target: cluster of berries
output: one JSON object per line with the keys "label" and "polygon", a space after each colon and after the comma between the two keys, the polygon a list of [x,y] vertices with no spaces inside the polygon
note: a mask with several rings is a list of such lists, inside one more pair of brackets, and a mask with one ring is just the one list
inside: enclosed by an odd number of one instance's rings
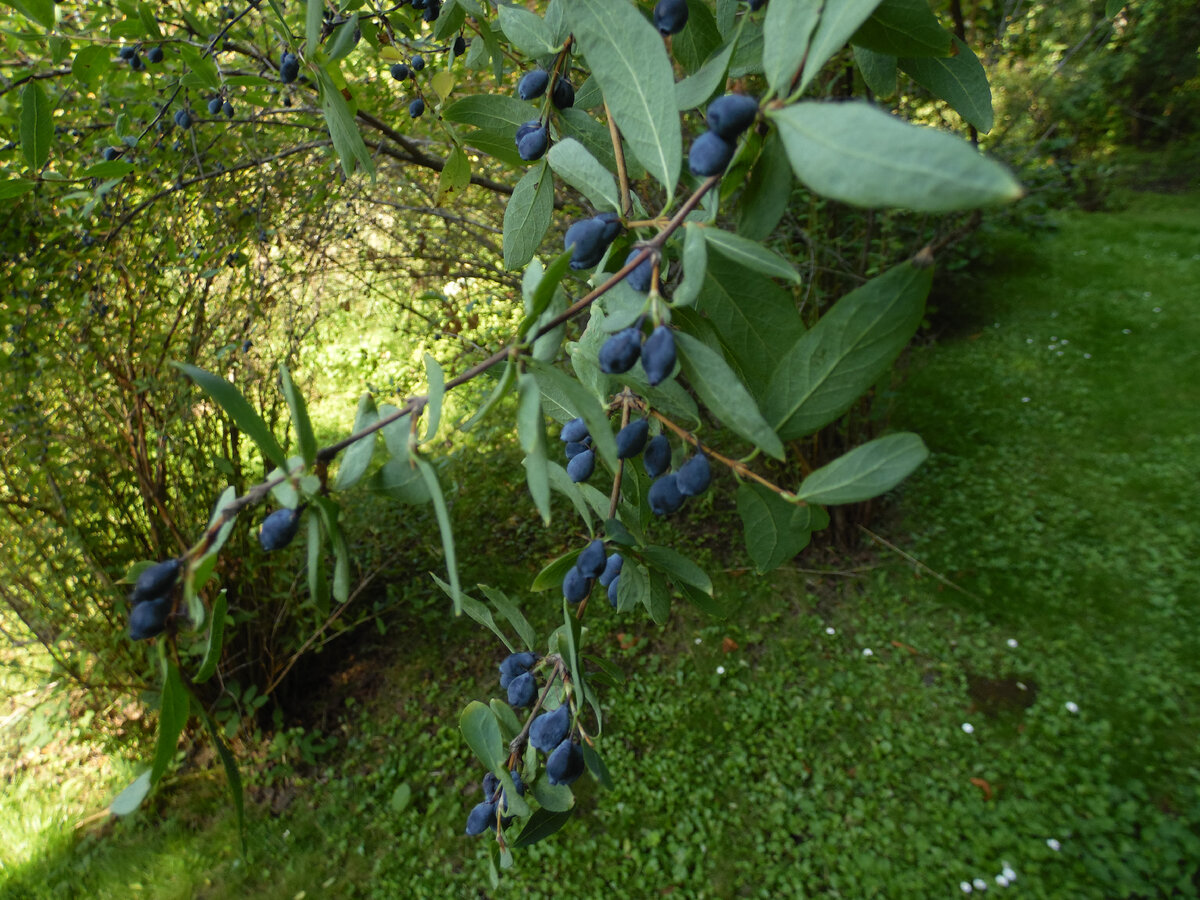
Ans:
{"label": "cluster of berries", "polygon": [[709,130],[699,136],[693,143],[689,152],[689,168],[693,175],[704,177],[721,174],[731,161],[735,151],[737,138],[755,121],[758,110],[758,102],[755,98],[739,94],[727,94],[715,100],[708,106],[706,120]]}
{"label": "cluster of berries", "polygon": [[426,23],[430,23],[435,22],[440,15],[441,9],[441,0],[411,0],[411,4],[414,9],[422,12],[422,17]]}
{"label": "cluster of berries", "polygon": [[615,608],[617,604],[617,583],[624,561],[620,554],[614,553],[606,557],[603,540],[595,539],[580,554],[574,566],[566,573],[562,585],[563,596],[571,603],[578,603],[590,595],[596,580],[606,589],[610,604]]}
{"label": "cluster of berries", "polygon": [[[485,799],[474,807],[468,816],[465,834],[474,836],[498,827],[507,827],[513,817],[503,815],[508,809],[507,797],[498,777],[493,772],[487,772],[483,779],[482,788]],[[510,772],[515,787],[519,795],[524,796],[526,787],[519,774],[519,770],[514,768]]]}
{"label": "cluster of berries", "polygon": [[[525,122],[518,127],[515,137],[519,155],[524,161],[535,161],[543,156],[549,147],[550,139],[548,123],[539,118]],[[526,73],[519,81],[517,91],[521,100],[533,100],[543,96],[550,85],[551,76],[545,69],[537,68]],[[553,105],[560,110],[574,107],[575,93],[572,83],[564,77],[556,75],[550,92]]]}
{"label": "cluster of berries", "polygon": [[640,323],[621,330],[607,339],[599,351],[598,358],[600,369],[607,374],[619,374],[629,371],[640,358],[649,384],[654,386],[666,379],[674,370],[677,358],[674,336],[667,325],[657,325],[648,337],[644,337]]}
{"label": "cluster of berries", "polygon": [[535,676],[530,670],[537,661],[537,656],[529,652],[521,652],[508,655],[500,665],[500,686],[507,690],[507,697],[510,705],[518,708],[530,706],[537,695],[537,685]]}
{"label": "cluster of berries", "polygon": [[[402,63],[396,63],[391,66],[390,73],[393,78],[398,81],[403,81],[408,79],[418,72],[422,71],[425,66],[425,59],[419,54],[413,56],[408,64]],[[426,104],[422,98],[418,97],[409,102],[408,112],[412,118],[417,118],[425,112]],[[463,40],[460,34],[459,41]]]}
{"label": "cluster of berries", "polygon": [[129,615],[130,629],[130,638],[135,641],[143,640],[160,634],[165,628],[166,622],[173,608],[171,594],[178,580],[181,567],[181,559],[170,559],[155,564],[142,571],[138,577],[129,598],[133,605]]}
{"label": "cluster of berries", "polygon": [[147,62],[154,64],[161,62],[164,58],[164,52],[160,46],[153,47],[147,52],[145,61],[143,60],[136,46],[129,45],[121,47],[118,52],[119,58],[129,63],[132,70],[136,72],[144,71]]}
{"label": "cluster of berries", "polygon": [[[647,473],[654,481],[647,495],[647,500],[653,513],[660,516],[671,514],[681,508],[687,497],[699,495],[707,489],[711,481],[711,469],[707,457],[700,451],[685,461],[675,472],[666,473],[670,467],[671,455],[668,443],[665,449],[654,454],[654,469],[650,463],[650,447],[643,456]],[[665,434],[658,437],[666,441]]]}
{"label": "cluster of berries", "polygon": [[210,99],[207,105],[208,110],[211,115],[216,115],[224,111],[226,118],[232,118],[234,114],[234,108],[232,104],[221,95],[217,94]]}
{"label": "cluster of berries", "polygon": [[568,702],[564,699],[563,703],[554,710],[540,714],[531,724],[529,735],[530,743],[538,750],[547,755],[546,772],[551,785],[570,785],[582,775],[585,768],[585,761],[580,747],[571,737],[571,715]]}

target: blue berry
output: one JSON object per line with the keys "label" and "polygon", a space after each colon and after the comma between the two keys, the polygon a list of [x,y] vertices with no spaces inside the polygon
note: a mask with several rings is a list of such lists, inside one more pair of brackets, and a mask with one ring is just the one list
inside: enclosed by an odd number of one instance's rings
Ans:
{"label": "blue berry", "polygon": [[398,81],[404,81],[410,77],[411,71],[408,65],[403,63],[395,63],[390,68],[390,73],[393,78]]}
{"label": "blue berry", "polygon": [[259,533],[259,540],[265,552],[270,552],[280,549],[288,545],[294,538],[298,530],[300,514],[298,510],[286,509],[280,509],[272,513],[264,520]]}
{"label": "blue berry", "polygon": [[507,686],[507,698],[510,705],[517,708],[531,706],[537,694],[537,684],[534,675],[529,671],[512,679]]}
{"label": "blue berry", "polygon": [[655,515],[663,516],[677,511],[682,505],[685,498],[678,488],[676,473],[671,473],[655,481],[648,493],[648,499],[651,510]]}
{"label": "blue berry", "polygon": [[151,600],[166,594],[174,587],[180,572],[182,562],[178,559],[170,559],[151,566],[143,570],[139,575],[130,596],[130,600],[135,604]]}
{"label": "blue berry", "polygon": [[598,356],[598,360],[601,371],[607,374],[618,374],[630,371],[642,354],[642,333],[637,327],[630,327],[617,332],[609,337],[601,347]]}
{"label": "blue berry", "polygon": [[676,361],[676,350],[673,336],[668,326],[660,325],[651,333],[642,346],[641,359],[650,386],[657,385],[669,376],[674,369]]}
{"label": "blue berry", "polygon": [[726,141],[732,142],[755,121],[758,110],[758,101],[750,96],[738,94],[729,94],[716,99],[707,107],[707,124],[710,131]]}
{"label": "blue berry", "polygon": [[689,12],[686,0],[659,0],[653,12],[654,24],[661,34],[666,35],[676,34],[684,27],[688,19]]}
{"label": "blue berry", "polygon": [[617,455],[619,459],[626,459],[631,458],[642,452],[646,444],[648,435],[649,425],[647,419],[641,419],[630,422],[619,431],[616,436]]}
{"label": "blue berry", "polygon": [[539,715],[531,725],[529,735],[530,743],[537,749],[548,754],[553,752],[568,736],[571,721],[569,705],[565,702],[555,710]]}
{"label": "blue berry", "polygon": [[537,656],[530,652],[526,651],[510,654],[499,665],[500,674],[513,677],[524,673],[537,662]]}
{"label": "blue berry", "polygon": [[589,449],[588,444],[581,442],[571,442],[566,445],[565,452],[566,458],[569,460],[573,459],[575,456]]}
{"label": "blue berry", "polygon": [[601,585],[608,588],[619,575],[623,566],[623,558],[620,554],[614,553],[608,557],[605,567],[598,580]]}
{"label": "blue berry", "polygon": [[554,86],[551,92],[551,99],[554,106],[560,110],[567,109],[573,107],[575,100],[575,92],[572,84],[564,78],[560,77],[555,80]]}
{"label": "blue berry", "polygon": [[495,802],[484,801],[476,805],[469,814],[466,827],[466,834],[473,836],[478,835],[494,827],[496,823],[497,806]]}
{"label": "blue berry", "polygon": [[425,66],[425,59],[420,55],[414,55],[410,62],[412,70],[417,72],[422,71]]}
{"label": "blue berry", "polygon": [[415,98],[409,105],[408,110],[412,118],[417,118],[421,116],[425,110],[425,101],[421,98]]}
{"label": "blue berry", "polygon": [[171,611],[172,605],[169,596],[163,596],[156,599],[139,603],[133,607],[130,613],[130,638],[135,641],[143,640],[160,634],[165,628],[166,621]]}
{"label": "blue berry", "polygon": [[549,146],[549,129],[545,125],[540,125],[534,129],[522,135],[519,130],[516,141],[518,153],[522,160],[529,162],[537,160],[544,156]]}
{"label": "blue berry", "polygon": [[677,471],[677,486],[680,493],[685,497],[699,495],[707,489],[711,480],[711,470],[707,458],[702,453],[694,456],[682,464]]}
{"label": "blue berry", "polygon": [[605,569],[606,561],[604,542],[600,538],[590,542],[588,546],[581,553],[576,562],[575,567],[587,578],[595,578],[602,574]]}
{"label": "blue berry", "polygon": [[570,785],[582,775],[585,768],[585,764],[580,747],[568,738],[563,740],[559,745],[549,756],[546,763],[546,771],[550,785]]}
{"label": "blue berry", "polygon": [[669,441],[665,434],[659,434],[648,442],[643,453],[643,462],[646,473],[651,478],[657,478],[670,468],[672,455]]}
{"label": "blue berry", "polygon": [[162,48],[156,45],[147,52],[147,61],[150,63],[160,63],[164,58],[164,52]]}
{"label": "blue berry", "polygon": [[192,122],[191,116],[186,109],[179,109],[174,116],[174,121],[181,129],[190,129]]}
{"label": "blue berry", "polygon": [[567,442],[581,442],[589,436],[588,428],[583,418],[575,418],[564,425],[560,433],[560,440]]}
{"label": "blue berry", "polygon": [[563,595],[570,603],[579,603],[589,595],[591,588],[591,579],[575,567],[571,567],[565,575],[562,585]]}
{"label": "blue berry", "polygon": [[611,581],[607,589],[607,596],[611,606],[615,609],[618,605],[618,589],[620,579],[619,575]]}
{"label": "blue berry", "polygon": [[538,68],[530,71],[523,75],[518,84],[518,95],[520,99],[528,101],[540,97],[544,94],[549,83],[549,74],[546,70]]}
{"label": "blue berry", "polygon": [[591,449],[577,455],[568,462],[567,473],[573,482],[578,483],[586,481],[591,477],[595,466],[595,452]]}
{"label": "blue berry", "polygon": [[[633,290],[643,293],[649,292],[652,282],[654,254],[652,251],[626,278],[626,282]],[[625,261],[626,266],[638,255],[643,252],[644,248],[634,248],[629,253]]]}
{"label": "blue berry", "polygon": [[689,151],[689,168],[693,175],[704,177],[722,174],[733,157],[735,146],[714,132],[706,131],[694,141]]}

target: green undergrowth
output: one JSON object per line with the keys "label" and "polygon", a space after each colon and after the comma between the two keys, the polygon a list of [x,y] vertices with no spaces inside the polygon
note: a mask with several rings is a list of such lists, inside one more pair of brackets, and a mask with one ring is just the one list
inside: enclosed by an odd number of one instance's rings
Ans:
{"label": "green undergrowth", "polygon": [[[149,807],[125,821],[72,828],[101,792],[53,778],[125,779],[124,764],[41,761],[9,773],[0,827],[23,840],[4,850],[0,892],[12,897],[215,897],[608,898],[951,897],[978,878],[995,894],[1038,898],[1196,896],[1200,837],[1200,764],[1196,756],[1200,667],[1192,647],[1200,620],[1200,500],[1193,488],[1200,455],[1193,410],[1200,408],[1194,282],[1200,223],[1197,198],[1145,195],[1118,213],[1062,215],[1051,234],[997,237],[992,266],[967,283],[941,342],[913,353],[892,423],[921,432],[933,452],[877,532],[906,555],[882,547],[864,563],[805,562],[768,579],[733,570],[716,575],[732,615],[719,623],[681,607],[665,629],[596,606],[589,615],[589,644],[627,674],[623,688],[604,692],[608,717],[601,749],[617,784],[611,792],[582,781],[578,816],[558,836],[517,854],[515,867],[489,884],[484,840],[461,835],[482,774],[457,732],[456,715],[466,702],[498,695],[495,667],[504,650],[474,623],[457,623],[348,670],[373,688],[345,699],[332,750],[316,756],[297,731],[279,736],[249,777],[249,853],[241,858],[218,764],[193,760]],[[492,565],[512,570],[520,542],[506,540]],[[524,595],[531,611],[557,606],[557,596]],[[1008,867],[1016,877],[1008,888],[996,880]]]}

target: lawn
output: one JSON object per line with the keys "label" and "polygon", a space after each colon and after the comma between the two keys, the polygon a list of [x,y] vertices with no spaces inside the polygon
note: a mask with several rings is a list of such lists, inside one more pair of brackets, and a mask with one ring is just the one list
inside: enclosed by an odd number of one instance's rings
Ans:
{"label": "lawn", "polygon": [[[491,885],[484,841],[461,835],[481,774],[457,732],[456,715],[467,701],[495,696],[498,647],[473,625],[426,618],[419,636],[393,626],[400,643],[351,670],[373,689],[349,694],[326,751],[296,730],[277,735],[250,779],[250,852],[241,858],[218,764],[192,762],[150,807],[125,821],[72,827],[135,771],[131,763],[62,743],[30,713],[8,728],[0,889],[13,897],[528,897],[948,897],[980,892],[1027,897],[1197,896],[1200,849],[1200,666],[1193,646],[1200,627],[1200,501],[1194,474],[1200,466],[1200,315],[1200,197],[1142,194],[1116,212],[1059,214],[1052,230],[992,236],[987,261],[939,303],[931,340],[909,355],[891,424],[920,432],[933,452],[852,560],[803,559],[768,580],[730,569],[716,579],[733,612],[721,623],[680,607],[668,627],[602,614],[590,622],[592,647],[625,670],[625,684],[604,696],[609,711],[602,748],[617,785],[609,792],[587,784],[575,820],[558,836],[517,854],[516,866]],[[544,594],[526,600],[531,620],[545,633],[553,621]]]}

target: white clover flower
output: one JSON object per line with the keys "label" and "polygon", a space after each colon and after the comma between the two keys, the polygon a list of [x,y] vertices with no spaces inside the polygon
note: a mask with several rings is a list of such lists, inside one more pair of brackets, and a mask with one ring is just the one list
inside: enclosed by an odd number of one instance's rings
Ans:
{"label": "white clover flower", "polygon": [[1090,359],[1092,358],[1092,354],[1090,353],[1084,353],[1083,356],[1086,359]]}
{"label": "white clover flower", "polygon": [[975,878],[973,881],[973,885],[976,890],[982,891],[986,891],[988,886],[987,882],[981,878]]}
{"label": "white clover flower", "polygon": [[1006,642],[1008,647],[1013,649],[1018,648],[1019,644],[1017,640],[1013,638],[1009,638]]}
{"label": "white clover flower", "polygon": [[696,645],[700,645],[702,643],[702,639],[701,637],[697,637],[693,640]]}
{"label": "white clover flower", "polygon": [[1067,701],[1064,705],[1067,711],[1072,714],[1076,714],[1079,712],[1079,708],[1077,704],[1073,701]]}
{"label": "white clover flower", "polygon": [[1001,873],[994,878],[998,886],[1003,887],[1007,887],[1009,884],[1008,879]]}
{"label": "white clover flower", "polygon": [[1059,841],[1053,838],[1047,838],[1046,841],[1046,845],[1053,851],[1057,852],[1061,849],[1061,845]]}
{"label": "white clover flower", "polygon": [[1027,397],[1022,397],[1021,400],[1022,403],[1026,403],[1030,402],[1031,397],[1025,396]]}
{"label": "white clover flower", "polygon": [[723,675],[726,671],[724,666],[720,665],[716,667],[716,673],[719,675]]}
{"label": "white clover flower", "polygon": [[836,634],[836,629],[830,625],[825,628],[825,633],[828,635],[832,635]]}
{"label": "white clover flower", "polygon": [[967,734],[972,734],[974,731],[974,726],[968,722],[964,722],[961,726],[962,731]]}
{"label": "white clover flower", "polygon": [[972,893],[973,888],[970,882],[966,881],[962,881],[959,886],[962,892],[966,894]]}
{"label": "white clover flower", "polygon": [[1017,873],[1010,866],[1007,862],[1002,862],[1003,869],[1002,873],[1007,882],[1011,883],[1017,879]]}
{"label": "white clover flower", "polygon": [[862,657],[869,657],[873,656],[873,650],[870,648],[864,648],[862,651]]}

